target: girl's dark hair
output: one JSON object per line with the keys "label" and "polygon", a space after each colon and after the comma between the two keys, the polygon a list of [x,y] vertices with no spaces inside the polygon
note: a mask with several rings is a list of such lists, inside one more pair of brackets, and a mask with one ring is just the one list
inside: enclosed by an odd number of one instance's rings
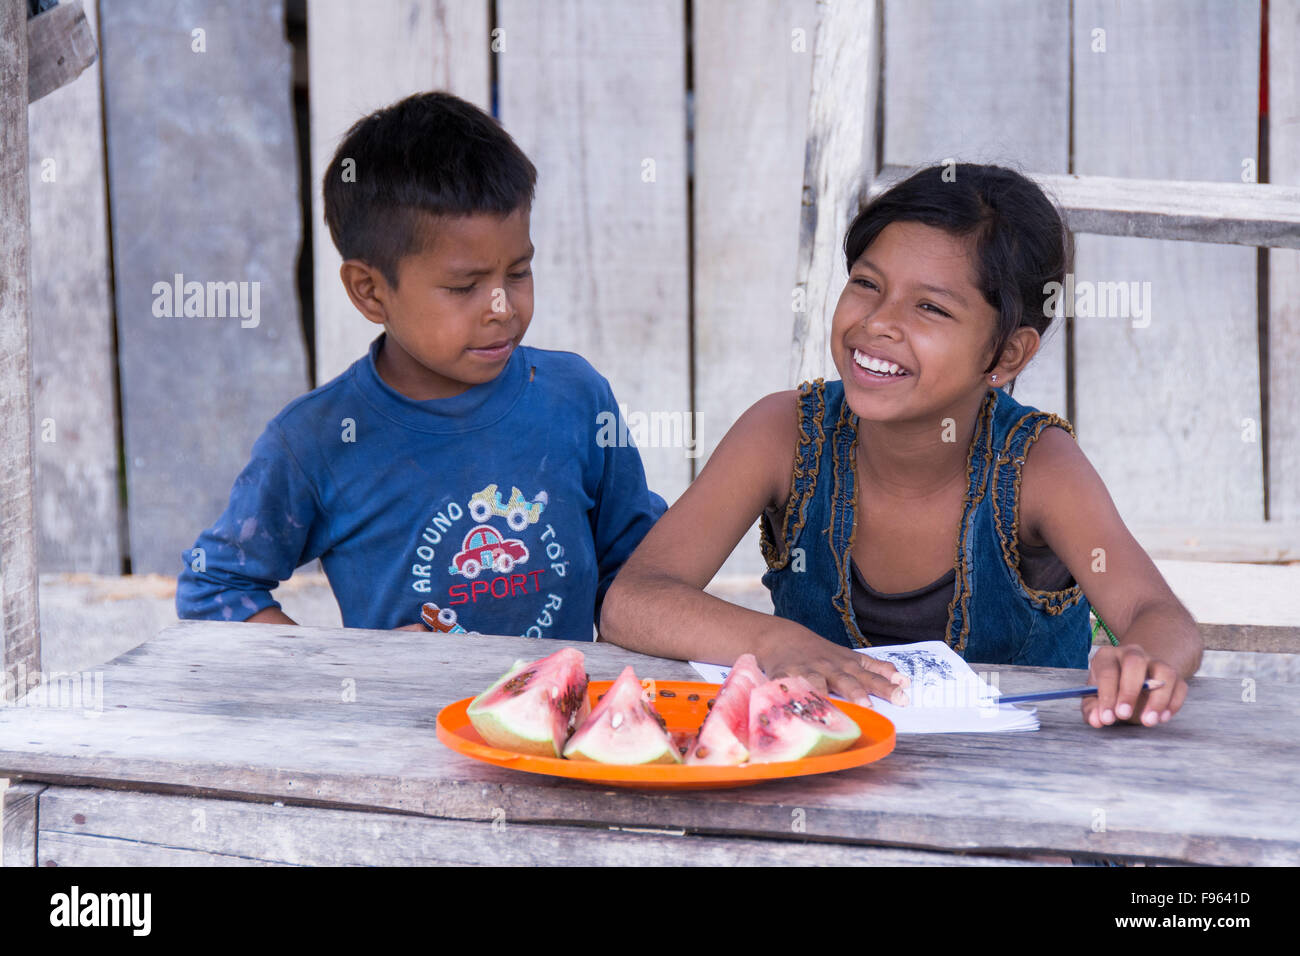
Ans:
{"label": "girl's dark hair", "polygon": [[397,265],[403,257],[426,248],[431,238],[431,217],[492,213],[504,216],[532,205],[537,173],[535,167],[497,121],[477,107],[449,93],[436,91],[413,95],[362,118],[349,129],[326,170],[323,181],[324,215],[332,238],[343,259],[358,259],[380,270],[391,285],[397,286]]}
{"label": "girl's dark hair", "polygon": [[995,165],[945,164],[926,168],[901,181],[864,206],[845,232],[844,248],[848,270],[887,225],[893,222],[909,221],[939,228],[959,237],[973,239],[978,285],[985,299],[998,313],[992,362],[984,373],[991,372],[1015,329],[1030,326],[1042,336],[1053,321],[1052,310],[1044,308],[1051,295],[1048,283],[1063,283],[1072,261],[1072,243],[1060,212],[1037,185],[1019,172]]}

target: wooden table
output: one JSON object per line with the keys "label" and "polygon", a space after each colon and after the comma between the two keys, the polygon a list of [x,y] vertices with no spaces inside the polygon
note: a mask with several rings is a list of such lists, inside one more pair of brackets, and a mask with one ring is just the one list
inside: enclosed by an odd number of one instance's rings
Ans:
{"label": "wooden table", "polygon": [[[1295,864],[1300,857],[1296,788],[1300,780],[1300,704],[1286,684],[1247,687],[1237,680],[1196,679],[1183,713],[1157,729],[1123,726],[1094,730],[1081,722],[1077,700],[1040,704],[1041,730],[1032,733],[900,736],[894,753],[873,765],[842,772],[717,791],[638,792],[565,781],[485,765],[454,754],[435,738],[438,708],[487,687],[517,656],[532,659],[559,647],[551,641],[282,626],[183,622],[102,668],[102,712],[52,706],[0,708],[0,776],[15,780],[4,796],[4,862],[18,865],[511,864],[1025,864],[1032,855],[1101,855],[1138,861],[1219,864]],[[643,678],[693,679],[689,664],[645,657],[607,644],[583,644],[591,679],[613,678],[629,662]],[[1004,693],[1083,683],[1081,671],[999,666]]]}

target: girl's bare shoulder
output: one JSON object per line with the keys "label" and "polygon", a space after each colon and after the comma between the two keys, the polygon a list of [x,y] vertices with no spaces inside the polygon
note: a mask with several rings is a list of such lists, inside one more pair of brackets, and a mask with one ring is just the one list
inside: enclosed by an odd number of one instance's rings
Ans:
{"label": "girl's bare shoulder", "polygon": [[1019,504],[1021,537],[1029,545],[1042,545],[1042,528],[1072,499],[1078,505],[1080,496],[1090,502],[1105,488],[1072,434],[1058,426],[1050,426],[1043,429],[1027,451],[1023,470]]}
{"label": "girl's bare shoulder", "polygon": [[766,492],[766,506],[781,507],[788,497],[798,437],[798,411],[799,391],[792,389],[770,394],[760,399],[741,415],[710,458],[710,463],[719,460],[728,462],[732,468],[745,471],[747,479],[760,484]]}

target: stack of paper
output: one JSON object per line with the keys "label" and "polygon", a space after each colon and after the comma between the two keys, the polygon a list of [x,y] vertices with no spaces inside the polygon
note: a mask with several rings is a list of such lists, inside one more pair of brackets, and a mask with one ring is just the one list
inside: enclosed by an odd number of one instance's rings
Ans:
{"label": "stack of paper", "polygon": [[[897,706],[876,697],[872,698],[873,707],[894,724],[897,733],[1010,732],[1038,730],[1039,724],[1034,707],[996,704],[1000,692],[972,670],[969,664],[941,640],[909,644],[859,649],[860,653],[891,663],[911,680],[908,706]],[[693,662],[693,666],[705,681],[721,683],[729,672],[729,667]]]}

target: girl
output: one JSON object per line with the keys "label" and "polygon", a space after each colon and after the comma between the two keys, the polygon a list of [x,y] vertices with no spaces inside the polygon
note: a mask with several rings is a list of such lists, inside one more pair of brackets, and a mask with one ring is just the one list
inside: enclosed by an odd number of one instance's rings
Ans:
{"label": "girl", "polygon": [[[1181,706],[1203,650],[1194,622],[1124,525],[1098,475],[1078,448],[1068,421],[1015,402],[1008,387],[1033,356],[1051,319],[1051,283],[1063,283],[1070,259],[1069,238],[1058,211],[1034,183],[1010,169],[963,164],[945,181],[943,165],[922,170],[869,203],[849,226],[844,245],[849,278],[834,313],[830,346],[840,381],[811,383],[761,399],[734,425],[691,487],[657,523],[622,569],[606,598],[601,617],[602,638],[649,655],[727,663],[751,651],[769,676],[801,675],[817,686],[865,704],[869,693],[905,704],[907,679],[892,667],[849,648],[941,638],[971,662],[1083,668],[1088,666],[1090,604],[1120,638],[1096,651],[1088,675],[1100,692],[1082,701],[1083,718],[1096,728],[1121,720],[1150,726],[1169,719]],[[707,595],[702,590],[757,517],[776,616],[752,612]],[[1156,690],[1141,689],[1148,677],[1165,682]]]}

